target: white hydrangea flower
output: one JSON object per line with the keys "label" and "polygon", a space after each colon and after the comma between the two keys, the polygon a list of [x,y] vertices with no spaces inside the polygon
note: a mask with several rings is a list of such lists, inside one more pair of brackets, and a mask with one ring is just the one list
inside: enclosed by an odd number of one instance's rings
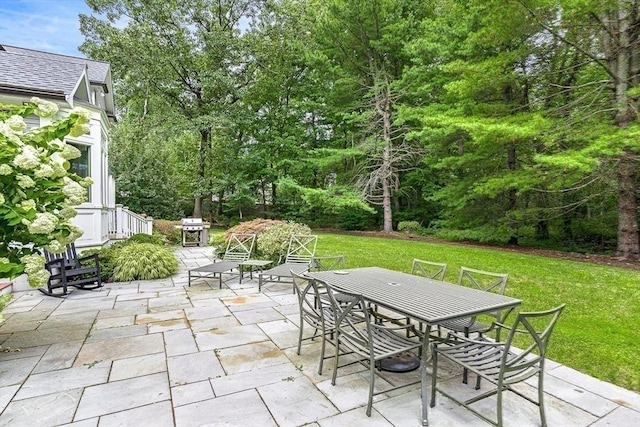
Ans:
{"label": "white hydrangea flower", "polygon": [[36,97],[32,97],[30,101],[36,104],[37,107],[35,111],[35,114],[41,117],[50,117],[54,115],[58,112],[58,107],[55,103],[47,101],[42,100]]}
{"label": "white hydrangea flower", "polygon": [[61,209],[58,213],[58,217],[62,220],[68,220],[78,215],[76,209],[70,206],[65,206],[65,207]]}
{"label": "white hydrangea flower", "polygon": [[61,244],[59,241],[54,239],[47,245],[46,246],[47,250],[52,253],[61,253],[65,251],[65,245]]}
{"label": "white hydrangea flower", "polygon": [[34,169],[39,166],[41,162],[39,158],[39,154],[37,149],[29,145],[23,145],[19,154],[15,156],[13,160],[13,164],[21,168],[29,170]]}
{"label": "white hydrangea flower", "polygon": [[84,188],[89,188],[94,182],[94,180],[90,177],[86,177],[81,180],[80,185]]}
{"label": "white hydrangea flower", "polygon": [[5,198],[3,194],[1,192],[0,195],[0,205],[4,204],[5,202]]}
{"label": "white hydrangea flower", "polygon": [[73,159],[78,158],[81,156],[81,151],[72,145],[68,144],[64,144],[64,145],[60,154],[65,159],[69,160]]}
{"label": "white hydrangea flower", "polygon": [[13,170],[10,165],[6,164],[1,164],[0,167],[0,175],[10,175],[13,171]]}
{"label": "white hydrangea flower", "polygon": [[0,257],[0,265],[7,264],[11,263],[10,262],[8,258],[4,257]]}
{"label": "white hydrangea flower", "polygon": [[52,233],[55,229],[58,223],[58,219],[54,214],[47,212],[42,213],[37,213],[35,218],[28,226],[28,231],[33,234],[48,234]]}
{"label": "white hydrangea flower", "polygon": [[80,204],[84,202],[86,198],[86,190],[77,182],[67,177],[64,177],[65,184],[62,190],[64,194],[68,198],[66,202],[70,205],[76,205]]}
{"label": "white hydrangea flower", "polygon": [[26,255],[19,259],[25,265],[24,269],[25,273],[30,274],[40,269],[44,268],[45,261],[44,257],[36,254],[32,254],[30,255]]}
{"label": "white hydrangea flower", "polygon": [[24,189],[29,188],[35,187],[35,183],[32,178],[26,175],[25,175],[20,174],[16,176],[16,179],[18,186]]}
{"label": "white hydrangea flower", "polygon": [[90,126],[87,124],[82,124],[78,122],[71,128],[71,129],[69,133],[70,136],[74,137],[78,137],[85,134],[89,134],[90,132]]}
{"label": "white hydrangea flower", "polygon": [[45,269],[41,269],[27,275],[28,277],[28,282],[31,287],[37,288],[45,286],[51,274]]}
{"label": "white hydrangea flower", "polygon": [[80,227],[74,224],[69,224],[69,228],[71,232],[70,237],[73,237],[73,241],[77,240],[79,238],[84,234],[84,230]]}
{"label": "white hydrangea flower", "polygon": [[65,144],[66,143],[61,140],[57,138],[55,140],[49,141],[48,146],[52,149],[59,151],[61,151]]}
{"label": "white hydrangea flower", "polygon": [[54,176],[55,174],[54,168],[50,165],[46,164],[42,164],[35,170],[35,174],[36,178],[50,178]]}
{"label": "white hydrangea flower", "polygon": [[26,124],[24,121],[23,117],[18,115],[14,115],[10,117],[4,122],[14,131],[17,132],[22,132],[25,128],[26,130]]}
{"label": "white hydrangea flower", "polygon": [[88,110],[81,107],[75,107],[70,111],[70,115],[77,115],[78,117],[77,123],[81,124],[85,124],[90,122],[91,118],[91,112]]}
{"label": "white hydrangea flower", "polygon": [[28,211],[33,210],[35,210],[36,206],[36,204],[35,200],[31,199],[27,199],[29,200],[25,200],[20,203],[20,207]]}
{"label": "white hydrangea flower", "polygon": [[3,121],[0,121],[0,135],[4,136],[5,137],[11,142],[18,146],[20,146],[24,145],[24,144],[21,139],[17,136],[16,132],[7,124]]}

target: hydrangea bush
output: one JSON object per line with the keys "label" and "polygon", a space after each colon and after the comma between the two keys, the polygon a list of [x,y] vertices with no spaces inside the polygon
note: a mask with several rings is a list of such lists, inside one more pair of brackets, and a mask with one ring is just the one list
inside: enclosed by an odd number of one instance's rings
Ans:
{"label": "hydrangea bush", "polygon": [[293,222],[284,222],[280,224],[273,225],[263,230],[257,237],[257,249],[260,255],[265,258],[275,260],[283,259],[286,255],[291,236],[292,234],[301,235],[309,235],[313,233],[307,225]]}
{"label": "hydrangea bush", "polygon": [[54,253],[62,252],[67,244],[72,242],[82,235],[82,230],[69,222],[76,214],[75,207],[86,199],[86,189],[93,181],[89,178],[82,178],[68,171],[70,167],[69,161],[80,156],[79,150],[63,141],[67,135],[78,136],[89,132],[90,111],[75,107],[66,118],[54,121],[49,125],[26,131],[25,117],[35,114],[41,117],[53,117],[59,109],[56,104],[33,97],[26,105],[0,105],[0,278],[13,278],[23,273],[27,273],[30,286],[37,287],[45,285],[49,276],[44,267],[44,258],[38,252],[39,248],[45,248]]}

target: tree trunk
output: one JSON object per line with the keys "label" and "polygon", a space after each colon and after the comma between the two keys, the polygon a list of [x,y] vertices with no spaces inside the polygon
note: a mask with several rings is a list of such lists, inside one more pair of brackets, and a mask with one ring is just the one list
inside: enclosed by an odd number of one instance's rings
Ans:
{"label": "tree trunk", "polygon": [[375,95],[375,101],[377,113],[382,118],[382,138],[384,146],[382,156],[381,174],[382,190],[383,222],[383,232],[393,232],[392,201],[392,152],[391,129],[391,94],[389,85],[385,78],[383,85],[376,86]]}
{"label": "tree trunk", "polygon": [[618,187],[617,191],[618,199],[618,204],[617,208],[618,214],[617,245],[616,256],[626,259],[632,260],[636,260],[640,259],[640,241],[637,216],[638,214],[638,203],[637,198],[638,190],[637,186],[638,172],[639,165],[633,154],[627,151],[618,161],[617,174]]}
{"label": "tree trunk", "polygon": [[[632,124],[637,118],[637,114],[627,93],[638,53],[640,47],[637,40],[632,40],[634,16],[627,10],[626,0],[618,0],[618,5],[611,32],[615,37],[610,43],[610,49],[609,64],[615,76],[614,80],[616,113],[615,120],[617,126],[625,128]],[[639,163],[636,155],[628,147],[618,159],[616,175],[618,183],[617,195],[618,199],[618,213],[617,244],[616,256],[626,259],[635,260],[640,259],[640,240],[638,228],[638,193],[637,182]]]}
{"label": "tree trunk", "polygon": [[[198,159],[198,177],[201,183],[205,183],[206,163],[207,155],[210,145],[210,137],[211,133],[210,129],[200,130],[200,135]],[[202,218],[202,196],[198,193],[194,199],[194,206],[193,217]]]}
{"label": "tree trunk", "polygon": [[[507,154],[508,170],[512,172],[516,170],[517,158],[516,149],[514,145],[510,145],[507,150]],[[508,211],[514,211],[517,206],[517,192],[515,188],[513,188],[508,191]],[[518,237],[516,233],[515,233],[509,237],[509,244],[516,245],[518,244]],[[517,227],[517,223],[514,222],[514,227]]]}

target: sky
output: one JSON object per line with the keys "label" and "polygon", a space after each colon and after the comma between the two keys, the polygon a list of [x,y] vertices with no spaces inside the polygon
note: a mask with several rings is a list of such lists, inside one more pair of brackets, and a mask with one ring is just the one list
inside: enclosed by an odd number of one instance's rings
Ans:
{"label": "sky", "polygon": [[90,9],[83,0],[0,0],[0,43],[26,48],[80,57],[85,56],[77,50],[84,40],[79,28],[79,13],[90,14]]}

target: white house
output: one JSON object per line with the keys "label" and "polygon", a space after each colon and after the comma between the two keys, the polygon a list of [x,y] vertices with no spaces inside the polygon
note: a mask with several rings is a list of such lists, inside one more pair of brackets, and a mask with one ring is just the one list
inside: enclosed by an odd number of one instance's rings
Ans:
{"label": "white house", "polygon": [[[78,215],[73,221],[84,230],[84,234],[75,244],[80,248],[104,246],[110,239],[127,237],[136,233],[151,233],[152,219],[138,215],[115,203],[115,181],[109,169],[109,128],[116,122],[111,71],[109,63],[27,49],[0,44],[0,104],[20,104],[35,96],[56,103],[60,109],[56,117],[63,117],[73,108],[79,106],[91,111],[90,134],[75,138],[69,137],[65,141],[75,146],[83,153],[81,157],[72,161],[71,170],[82,177],[89,176],[95,181],[88,190],[88,201],[77,207]],[[35,127],[48,124],[52,118],[41,118],[34,115],[26,119],[28,126]]]}

